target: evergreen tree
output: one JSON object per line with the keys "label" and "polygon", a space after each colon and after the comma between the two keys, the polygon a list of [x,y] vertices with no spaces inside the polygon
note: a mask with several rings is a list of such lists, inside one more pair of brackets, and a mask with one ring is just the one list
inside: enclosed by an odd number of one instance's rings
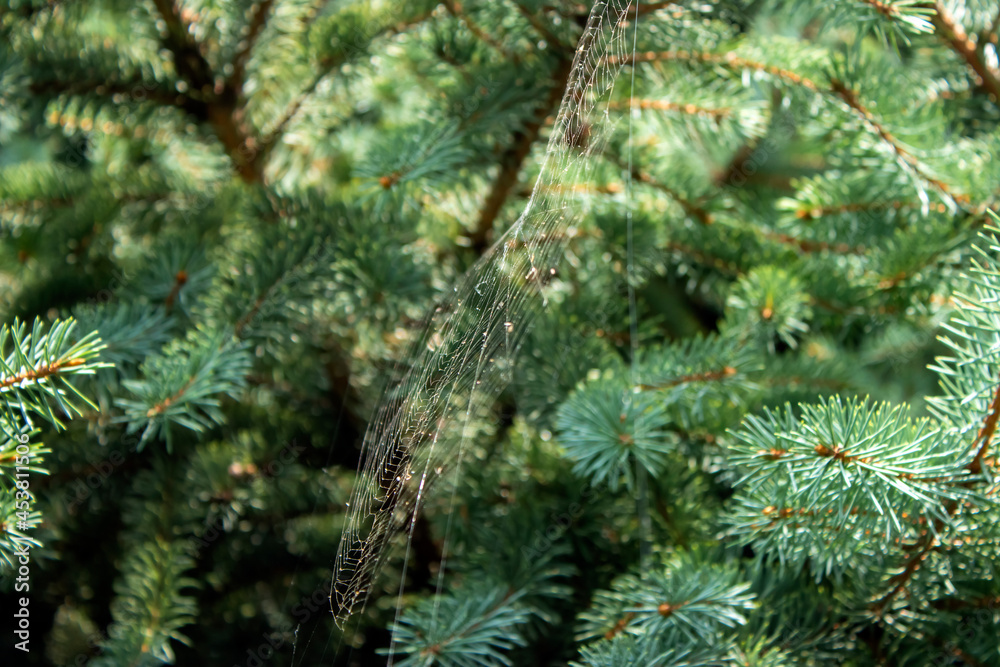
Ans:
{"label": "evergreen tree", "polygon": [[[1000,243],[997,239],[1000,9],[995,0],[731,0],[584,4],[575,0],[356,1],[12,0],[0,8],[0,606],[17,631],[3,638],[4,665],[376,665],[658,665],[1000,665],[995,433],[1000,419]],[[335,563],[353,489],[372,490],[385,532],[356,555],[358,588],[337,588]],[[546,221],[541,239],[516,234],[525,211]],[[440,473],[392,481],[443,456]],[[390,457],[371,475],[357,473],[374,452]]]}

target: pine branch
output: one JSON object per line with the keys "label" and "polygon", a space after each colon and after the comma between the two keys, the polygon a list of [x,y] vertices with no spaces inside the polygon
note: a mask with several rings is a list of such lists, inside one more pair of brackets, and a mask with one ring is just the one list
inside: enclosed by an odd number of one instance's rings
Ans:
{"label": "pine branch", "polygon": [[[666,194],[679,204],[685,213],[703,225],[710,225],[713,221],[713,214],[686,198],[678,192],[654,178],[649,174],[643,171],[637,163],[633,162],[630,173],[633,179],[650,186]],[[624,171],[628,169],[627,165],[616,155],[609,150],[603,152],[605,158]]]}
{"label": "pine branch", "polygon": [[12,327],[0,326],[0,422],[9,435],[9,425],[14,423],[17,416],[32,412],[41,415],[60,428],[62,423],[53,410],[50,401],[55,403],[65,415],[82,414],[81,409],[66,397],[73,394],[90,407],[94,407],[90,400],[81,394],[68,380],[68,376],[75,374],[92,374],[98,369],[109,365],[95,361],[97,356],[104,346],[94,333],[90,333],[71,346],[70,341],[77,323],[72,319],[56,321],[46,333],[41,320],[36,319],[29,333],[25,324],[16,319]]}
{"label": "pine branch", "polygon": [[[321,59],[317,71],[295,99],[287,108],[273,127],[260,141],[260,156],[266,156],[280,140],[287,130],[289,124],[293,122],[308,99],[315,93],[319,86],[333,71],[336,67],[344,62],[346,55],[339,57],[332,57]],[[370,36],[371,40],[386,36],[396,35],[433,17],[434,10],[431,9],[390,25],[384,26],[381,30]]]}
{"label": "pine branch", "polygon": [[174,284],[170,291],[164,300],[164,305],[167,312],[170,312],[181,290],[187,282],[188,278],[187,272],[181,268],[175,275]]}
{"label": "pine branch", "polygon": [[864,255],[867,249],[862,246],[851,246],[845,243],[833,243],[821,241],[813,241],[797,238],[790,235],[781,233],[768,231],[764,233],[765,237],[783,244],[792,246],[804,253],[829,252],[840,254],[845,254]]}
{"label": "pine branch", "polygon": [[445,0],[444,4],[450,14],[457,19],[463,22],[471,33],[498,52],[504,59],[510,62],[516,67],[520,64],[520,58],[519,54],[511,52],[502,44],[472,20],[468,13],[464,12],[462,6],[455,0]]}
{"label": "pine branch", "polygon": [[973,445],[976,449],[976,453],[972,461],[967,465],[967,469],[974,475],[979,475],[981,472],[983,460],[989,450],[990,445],[1000,419],[1000,384],[998,384],[988,413]]}
{"label": "pine branch", "polygon": [[998,9],[997,13],[989,26],[984,31],[981,35],[979,43],[982,44],[991,43],[996,46],[1000,40],[1000,9]]}
{"label": "pine branch", "polygon": [[658,2],[640,3],[634,13],[630,6],[627,12],[627,16],[632,16],[637,13],[640,17],[659,10],[674,7],[679,9],[682,7],[677,2],[669,1],[660,1]]}
{"label": "pine branch", "polygon": [[[238,106],[237,91],[216,76],[202,52],[202,46],[194,39],[191,27],[182,16],[178,7],[172,0],[152,0],[168,29],[162,43],[173,55],[174,66],[178,74],[188,85],[193,99],[199,99],[205,106],[198,118],[205,118],[224,147],[239,175],[246,183],[259,183],[263,176],[263,154],[257,150],[258,143],[244,123],[242,107]],[[199,110],[196,105],[191,105],[193,110]]]}
{"label": "pine branch", "polygon": [[653,384],[640,384],[639,389],[646,391],[655,391],[677,386],[683,384],[698,382],[708,382],[719,381],[736,375],[737,371],[733,366],[728,366],[720,370],[700,372],[680,377],[664,382]]}
{"label": "pine branch", "polygon": [[116,403],[124,409],[124,415],[116,420],[128,423],[127,432],[132,433],[142,430],[143,434],[138,448],[142,449],[148,440],[159,434],[165,442],[169,452],[172,448],[172,426],[176,424],[199,433],[213,425],[223,423],[225,417],[219,408],[219,395],[234,396],[245,384],[251,361],[244,344],[235,344],[226,332],[193,331],[186,340],[179,340],[169,345],[158,355],[148,358],[141,367],[143,379],[125,380],[124,384],[136,398],[132,399],[117,398]]}
{"label": "pine branch", "polygon": [[[881,614],[897,595],[904,590],[927,556],[938,543],[938,535],[946,523],[941,517],[934,521],[934,530],[925,532],[921,541],[914,545],[914,551],[905,563],[902,571],[888,580],[894,587],[871,607],[876,614]],[[972,447],[976,449],[976,455],[966,466],[967,471],[978,478],[981,472],[983,458],[986,454],[1000,418],[1000,383],[998,383],[989,411]],[[954,515],[961,505],[952,499],[948,504],[946,510],[949,517]],[[962,482],[961,487],[971,489],[977,484],[978,480]]]}
{"label": "pine branch", "polygon": [[[898,211],[907,208],[911,208],[921,206],[918,202],[896,200],[887,202],[882,201],[860,202],[853,202],[819,207],[798,209],[795,213],[796,218],[806,221],[812,221],[820,218],[851,213],[857,213],[871,211],[877,211],[890,208]],[[943,213],[946,209],[941,205],[939,212]]]}
{"label": "pine branch", "polygon": [[928,174],[915,155],[899,142],[859,100],[856,92],[837,79],[831,79],[829,86],[822,86],[812,80],[793,71],[740,57],[731,52],[723,55],[696,51],[674,50],[655,52],[651,51],[624,56],[609,56],[606,61],[610,64],[624,64],[633,65],[637,63],[661,61],[682,61],[716,65],[732,68],[765,72],[779,79],[817,93],[832,95],[839,100],[858,117],[884,142],[892,149],[900,160],[920,178],[957,204],[967,203],[967,197],[953,193],[948,185]]}
{"label": "pine branch", "polygon": [[627,101],[612,101],[608,103],[607,108],[613,110],[628,110],[632,108],[647,110],[655,110],[676,112],[689,115],[709,117],[717,122],[732,116],[734,110],[730,107],[711,108],[687,103],[676,103],[663,100],[633,98],[631,104]]}
{"label": "pine branch", "polygon": [[471,245],[477,254],[483,254],[490,244],[493,225],[509,195],[517,184],[520,171],[532,147],[538,138],[544,121],[557,107],[567,88],[572,67],[572,55],[559,49],[556,53],[556,64],[551,76],[552,84],[547,97],[536,109],[531,120],[513,134],[513,142],[500,157],[499,162],[500,168],[480,210],[478,220],[470,235]]}
{"label": "pine branch", "polygon": [[[938,35],[961,57],[973,72],[976,84],[986,90],[995,103],[1000,103],[1000,69],[989,66],[981,56],[976,43],[968,37],[964,29],[947,10],[941,0],[935,0],[934,7],[936,11],[932,18],[932,22]],[[993,28],[987,34],[995,34],[996,20]],[[996,17],[1000,21],[1000,12]]]}
{"label": "pine branch", "polygon": [[[516,1],[515,4],[521,14],[528,22],[547,42],[555,47],[564,48],[568,47],[550,28],[542,18],[540,13],[536,13],[521,3]],[[544,11],[553,11],[553,8],[544,8]],[[582,16],[587,17],[586,12]]]}
{"label": "pine branch", "polygon": [[[630,2],[622,13],[629,18],[633,17],[637,14],[641,17],[659,10],[673,7],[679,9],[684,9],[681,5],[676,2],[670,1],[654,1],[656,2],[639,3],[637,8],[633,8]],[[586,4],[578,4],[573,9],[575,13],[572,18],[585,19],[589,16],[590,6]],[[563,7],[551,5],[545,5],[541,7],[545,12],[560,11]]]}
{"label": "pine branch", "polygon": [[94,94],[111,99],[116,95],[131,96],[138,87],[149,100],[156,102],[165,106],[172,106],[182,110],[199,119],[207,118],[205,103],[186,94],[159,88],[151,88],[148,81],[136,78],[125,81],[110,81],[106,79],[94,80],[87,79],[68,81],[57,79],[33,80],[28,87],[31,92],[38,95],[56,97],[63,95],[77,95]]}
{"label": "pine branch", "polygon": [[275,0],[262,0],[254,6],[254,11],[247,28],[248,31],[232,61],[233,70],[225,85],[229,89],[233,90],[236,97],[241,97],[245,80],[246,67],[258,38],[265,28]]}
{"label": "pine branch", "polygon": [[721,65],[737,69],[745,69],[765,72],[790,83],[801,86],[813,92],[819,92],[824,88],[812,80],[787,69],[769,65],[737,56],[731,52],[721,55],[702,51],[670,50],[668,51],[650,51],[622,56],[608,56],[605,61],[611,65],[632,65],[638,63],[662,61],[666,62],[675,61],[699,62],[706,64]]}
{"label": "pine branch", "polygon": [[693,552],[677,552],[671,556],[664,556],[662,563],[642,572],[642,577],[629,573],[616,579],[608,591],[599,591],[593,599],[591,608],[581,615],[579,639],[603,637],[606,641],[624,633],[640,636],[680,636],[711,644],[722,628],[737,628],[747,622],[744,612],[756,608],[755,595],[749,592],[751,584],[741,581],[737,568],[699,562]]}
{"label": "pine branch", "polygon": [[719,171],[713,178],[716,187],[734,187],[735,180],[739,177],[742,185],[762,184],[776,190],[794,190],[790,178],[777,175],[769,177],[763,171],[755,169],[748,173],[747,166],[755,157],[758,138],[745,144],[734,153],[725,169]]}
{"label": "pine branch", "polygon": [[190,87],[193,94],[207,96],[216,86],[215,77],[209,64],[202,53],[202,48],[193,37],[192,26],[181,15],[180,9],[174,0],[152,0],[167,29],[162,43],[173,55],[174,66],[178,74]]}
{"label": "pine branch", "polygon": [[36,368],[24,370],[14,375],[8,376],[0,376],[0,390],[2,390],[22,382],[35,382],[43,380],[48,377],[65,371],[71,368],[87,363],[86,358],[80,357],[76,357],[46,364],[42,364]]}
{"label": "pine branch", "polygon": [[947,184],[927,174],[923,169],[918,159],[897,140],[859,100],[856,91],[849,88],[842,82],[834,78],[830,81],[830,90],[835,94],[851,109],[855,111],[874,132],[878,136],[893,149],[897,156],[925,181],[937,189],[948,198],[958,203],[967,202],[967,198],[961,195],[955,195]]}
{"label": "pine branch", "polygon": [[899,10],[893,5],[876,0],[860,0],[865,4],[871,7],[884,17],[891,20],[899,16]]}
{"label": "pine branch", "polygon": [[397,652],[408,657],[400,663],[402,667],[415,667],[439,662],[448,665],[480,664],[495,667],[512,664],[503,654],[511,649],[525,645],[526,641],[519,629],[531,619],[531,612],[519,603],[526,591],[517,591],[487,582],[469,583],[461,598],[454,594],[442,596],[440,600],[424,599],[392,626],[398,647]]}
{"label": "pine branch", "polygon": [[694,261],[717,270],[732,277],[738,277],[744,273],[744,269],[735,263],[725,259],[710,254],[702,250],[674,241],[669,241],[666,247],[686,256],[691,257]]}
{"label": "pine branch", "polygon": [[174,654],[171,641],[190,645],[190,641],[180,630],[195,620],[198,608],[190,590],[199,586],[197,581],[185,575],[195,564],[191,556],[193,544],[185,540],[168,541],[159,535],[140,543],[129,552],[122,567],[122,575],[114,584],[116,596],[112,604],[112,616],[115,622],[109,626],[109,635],[102,644],[103,654],[92,663],[103,667],[137,666],[151,664],[152,659],[159,663],[174,663]]}

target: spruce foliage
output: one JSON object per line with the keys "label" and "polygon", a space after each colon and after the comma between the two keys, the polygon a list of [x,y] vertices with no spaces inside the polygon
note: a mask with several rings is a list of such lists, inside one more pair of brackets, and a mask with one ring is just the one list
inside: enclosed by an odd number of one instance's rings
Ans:
{"label": "spruce foliage", "polygon": [[[630,48],[604,60],[623,69],[605,112],[621,119],[607,142],[589,151],[585,130],[574,136],[587,183],[538,178],[591,6],[576,0],[264,0],[14,1],[0,8],[0,598],[5,614],[30,596],[30,653],[4,638],[4,664],[105,665],[234,664],[557,665],[620,667],[635,665],[1000,665],[996,432],[1000,418],[1000,166],[1000,8],[994,0],[643,0],[622,14]],[[461,442],[461,458],[405,522],[407,537],[391,543],[367,605],[342,629],[332,622],[330,576],[368,422],[376,408],[395,405],[431,323],[468,270],[489,287],[507,278],[480,263],[536,191],[567,195],[586,215],[558,233],[561,262],[541,289],[545,299],[509,368],[499,398],[436,432]],[[27,548],[30,590],[16,587]],[[463,308],[489,307],[489,289]]]}

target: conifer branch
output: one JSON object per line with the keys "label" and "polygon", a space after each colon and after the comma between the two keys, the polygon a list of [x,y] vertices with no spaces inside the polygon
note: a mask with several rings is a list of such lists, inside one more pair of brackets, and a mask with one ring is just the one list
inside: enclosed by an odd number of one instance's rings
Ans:
{"label": "conifer branch", "polygon": [[173,395],[169,396],[154,404],[146,411],[146,418],[152,418],[162,414],[174,404],[182,399],[186,393],[198,378],[197,375],[192,375],[184,385],[177,391]]}
{"label": "conifer branch", "polygon": [[985,30],[981,37],[980,43],[984,43],[988,42],[997,45],[998,41],[998,33],[1000,33],[1000,8],[998,8],[997,12],[990,25]]}
{"label": "conifer branch", "polygon": [[819,92],[824,88],[812,80],[787,69],[769,65],[737,56],[731,52],[721,55],[702,51],[670,50],[668,51],[649,51],[623,56],[607,56],[606,63],[613,65],[621,64],[628,65],[638,63],[662,61],[683,61],[722,65],[738,69],[746,69],[765,72],[780,79],[803,87],[814,92]]}
{"label": "conifer branch", "polygon": [[[795,519],[802,517],[811,517],[832,516],[836,511],[832,508],[828,508],[825,513],[820,510],[813,509],[806,507],[797,507],[768,505],[760,511],[772,524],[780,520]],[[915,526],[926,526],[926,516],[913,516],[904,511],[899,518]],[[788,455],[787,450],[773,449],[773,450],[760,453],[761,457],[768,460],[778,460]],[[862,516],[881,517],[881,513],[874,511],[861,510],[857,507],[852,507],[848,514],[854,517]],[[831,530],[840,530],[840,527],[832,527]],[[939,481],[932,479],[928,479],[920,481]],[[886,538],[884,532],[880,537]]]}
{"label": "conifer branch", "polygon": [[[291,102],[279,119],[268,133],[261,138],[259,151],[262,156],[269,154],[287,130],[288,125],[297,117],[306,101],[315,93],[319,86],[334,69],[345,61],[346,55],[339,57],[328,57],[320,60],[318,69],[293,102]],[[413,16],[395,24],[386,26],[380,31],[370,36],[371,41],[379,37],[398,34],[429,19],[433,14],[433,9]]]}
{"label": "conifer branch", "polygon": [[88,362],[87,355],[42,364],[34,368],[24,370],[16,374],[8,376],[0,375],[0,390],[6,389],[22,382],[35,382],[40,381],[74,367],[80,366]]}
{"label": "conifer branch", "polygon": [[167,311],[169,313],[183,286],[187,283],[188,275],[183,268],[176,273],[174,280],[174,284],[170,291],[164,300],[164,304]]}
{"label": "conifer branch", "polygon": [[[673,1],[660,1],[658,2],[640,3],[635,11],[640,17],[653,12],[671,7],[679,7],[678,3]],[[634,15],[632,8],[628,9],[628,15]]]}
{"label": "conifer branch", "polygon": [[983,460],[989,450],[990,445],[1000,419],[1000,383],[998,383],[989,411],[973,445],[977,452],[967,468],[971,474],[976,475],[981,474]]}
{"label": "conifer branch", "polygon": [[985,663],[976,658],[965,651],[955,644],[954,640],[946,641],[939,637],[927,635],[933,645],[943,648],[949,653],[971,667],[986,667]]}
{"label": "conifer branch", "polygon": [[[562,41],[549,27],[542,19],[539,13],[533,11],[525,6],[520,2],[515,2],[515,4],[522,15],[537,32],[549,43],[556,47],[561,47],[565,48],[566,46]],[[552,11],[552,8],[546,8],[546,11]],[[586,12],[582,15],[586,16]]]}
{"label": "conifer branch", "polygon": [[[880,615],[897,595],[905,589],[909,581],[918,570],[929,553],[937,544],[937,536],[935,532],[925,531],[922,538],[915,544],[915,549],[907,559],[901,572],[890,578],[888,582],[893,588],[872,606],[872,610],[876,615]],[[941,524],[935,528],[943,527],[943,522],[937,521]]]}
{"label": "conifer branch", "polygon": [[[919,206],[916,202],[897,200],[886,202],[882,201],[862,202],[854,202],[804,209],[800,209],[795,212],[795,217],[801,220],[812,221],[820,218],[849,213],[856,213],[889,209],[899,210]],[[945,206],[940,204],[939,212],[945,212]]]}
{"label": "conifer branch", "polygon": [[768,175],[760,170],[754,170],[748,174],[747,167],[748,163],[754,159],[758,141],[754,140],[745,144],[733,154],[726,168],[717,173],[713,179],[716,187],[732,187],[736,185],[735,181],[739,176],[742,185],[747,185],[760,183],[776,190],[794,190],[789,177],[778,175]]}
{"label": "conifer branch", "polygon": [[635,617],[635,612],[628,612],[617,620],[613,627],[605,633],[604,638],[608,640],[612,639],[624,630]]}
{"label": "conifer branch", "polygon": [[[733,115],[732,107],[709,108],[689,103],[678,103],[662,100],[634,98],[631,102],[632,107],[647,110],[655,110],[676,112],[696,116],[706,116],[718,122]],[[608,103],[607,108],[614,110],[626,110],[630,109],[629,101],[615,100]]]}
{"label": "conifer branch", "polygon": [[464,11],[460,3],[455,0],[445,0],[444,4],[449,13],[454,17],[464,23],[470,32],[480,40],[491,47],[515,66],[520,65],[520,57],[517,53],[513,53],[501,43],[482,28]]}
{"label": "conifer branch", "polygon": [[124,81],[114,81],[85,79],[70,81],[55,79],[35,80],[30,83],[29,90],[34,94],[45,96],[96,94],[103,97],[112,98],[117,95],[131,96],[137,88],[141,88],[148,99],[166,106],[172,106],[199,117],[205,112],[203,103],[185,94],[163,89],[149,87],[149,82],[137,78]]}
{"label": "conifer branch", "polygon": [[472,248],[480,255],[489,247],[493,225],[509,195],[516,186],[521,169],[539,135],[546,118],[555,110],[566,91],[572,67],[572,56],[559,49],[556,53],[556,64],[551,78],[552,84],[547,97],[536,109],[532,118],[513,134],[513,142],[500,157],[498,172],[480,210],[476,225],[469,236]]}
{"label": "conifer branch", "polygon": [[152,0],[168,29],[162,43],[173,55],[174,66],[178,74],[189,85],[191,97],[202,102],[204,109],[197,105],[188,105],[189,111],[197,111],[196,116],[207,121],[224,147],[239,175],[246,183],[259,183],[263,176],[262,154],[257,151],[257,142],[243,122],[243,110],[237,104],[236,90],[217,77],[202,52],[202,46],[194,39],[190,25],[172,0]]}
{"label": "conifer branch", "polygon": [[899,15],[899,9],[892,5],[878,0],[861,0],[865,4],[873,8],[884,17],[891,20]]}
{"label": "conifer branch", "polygon": [[719,370],[701,372],[679,377],[665,382],[653,384],[642,384],[638,385],[641,390],[646,391],[655,391],[676,386],[683,384],[697,382],[707,382],[720,381],[733,376],[737,374],[737,370],[731,366],[727,366]]}
{"label": "conifer branch", "polygon": [[[982,57],[976,43],[967,34],[962,26],[957,22],[940,0],[935,0],[934,7],[935,13],[932,17],[932,23],[939,36],[959,55],[973,72],[975,83],[987,91],[995,103],[1000,103],[1000,70],[989,66]],[[995,33],[996,21],[993,28],[986,34]],[[1000,19],[1000,12],[996,18]]]}
{"label": "conifer branch", "polygon": [[898,157],[912,169],[916,174],[943,194],[957,203],[968,201],[964,196],[953,194],[949,186],[925,172],[917,158],[908,150],[889,132],[859,100],[856,92],[837,79],[833,78],[830,83],[830,90],[840,98],[848,107],[856,112],[872,130],[879,137],[894,150]]}
{"label": "conifer branch", "polygon": [[166,27],[167,32],[163,40],[164,45],[173,55],[174,67],[178,74],[190,87],[193,94],[207,97],[215,88],[215,79],[211,67],[202,52],[202,47],[194,38],[190,23],[183,17],[179,8],[174,0],[152,0]]}
{"label": "conifer branch", "polygon": [[536,181],[534,185],[525,185],[520,188],[517,193],[517,197],[526,198],[530,197],[533,191],[543,192],[547,194],[561,195],[562,194],[595,194],[612,195],[619,194],[623,191],[623,187],[617,183],[599,184],[573,184],[569,185],[555,184],[543,184]]}
{"label": "conifer branch", "polygon": [[659,61],[684,61],[718,65],[734,68],[765,72],[779,79],[817,93],[830,94],[837,98],[857,116],[884,142],[894,151],[900,160],[918,176],[957,204],[966,202],[968,198],[953,193],[948,185],[926,173],[918,159],[895,138],[859,100],[856,92],[837,79],[831,79],[829,87],[825,87],[812,80],[793,71],[740,57],[731,52],[722,55],[698,51],[674,50],[655,52],[651,51],[625,56],[609,56],[606,61],[610,64],[630,64]]}
{"label": "conifer branch", "polygon": [[840,254],[849,254],[862,255],[866,253],[866,249],[862,246],[851,246],[845,243],[833,243],[821,241],[813,241],[797,238],[787,234],[768,231],[764,234],[766,238],[776,241],[783,244],[792,246],[804,253],[813,253],[825,251]]}
{"label": "conifer branch", "polygon": [[[633,17],[637,14],[641,17],[659,10],[671,7],[681,8],[681,5],[674,1],[656,1],[645,3],[639,3],[637,8],[633,8],[630,2],[623,14],[629,18]],[[574,18],[586,18],[589,14],[590,6],[585,4],[579,4],[574,7],[576,13]],[[545,11],[559,11],[561,7],[550,5],[546,5],[541,8]]]}
{"label": "conifer branch", "polygon": [[[922,539],[914,546],[914,551],[906,561],[903,570],[888,580],[894,587],[871,607],[879,615],[898,594],[904,590],[927,556],[938,544],[938,535],[946,522],[939,518],[934,521],[934,531],[924,531]],[[998,383],[989,411],[972,447],[976,449],[976,455],[965,467],[970,473],[977,476],[981,473],[983,458],[986,454],[1000,418],[1000,383]],[[947,504],[946,511],[949,516],[953,516],[960,506],[954,499]],[[960,485],[965,488],[972,488],[978,480],[969,480]]]}
{"label": "conifer branch", "polygon": [[[650,186],[666,194],[678,203],[686,214],[690,216],[703,225],[710,225],[713,221],[712,213],[688,199],[675,190],[655,179],[649,174],[641,170],[637,163],[633,162],[630,172],[633,179]],[[611,162],[621,169],[625,171],[629,167],[616,155],[607,149],[603,155]]]}
{"label": "conifer branch", "polygon": [[241,96],[245,81],[246,67],[256,42],[266,25],[275,0],[262,0],[254,6],[254,11],[249,23],[247,35],[241,43],[241,47],[234,56],[232,63],[233,70],[225,85],[232,90],[237,97]]}
{"label": "conifer branch", "polygon": [[666,246],[670,249],[690,257],[701,264],[708,266],[734,277],[742,275],[745,272],[735,263],[716,256],[711,255],[699,249],[674,241],[670,241]]}

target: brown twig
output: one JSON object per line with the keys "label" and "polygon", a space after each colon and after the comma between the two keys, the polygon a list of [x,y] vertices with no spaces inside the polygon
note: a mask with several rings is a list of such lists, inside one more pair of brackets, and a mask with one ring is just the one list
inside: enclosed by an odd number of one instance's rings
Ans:
{"label": "brown twig", "polygon": [[732,107],[712,108],[704,107],[688,103],[684,104],[661,100],[641,99],[633,99],[630,106],[630,101],[612,101],[607,104],[607,108],[615,110],[627,110],[631,108],[677,112],[689,115],[704,116],[710,117],[717,122],[732,115]]}
{"label": "brown twig", "polygon": [[75,367],[85,364],[87,361],[83,358],[77,357],[41,365],[36,368],[26,369],[14,375],[8,376],[0,376],[0,389],[7,388],[25,381],[38,381],[57,374],[63,369]]}
{"label": "brown twig", "polygon": [[605,633],[604,638],[610,640],[623,631],[635,616],[634,612],[627,612],[623,617],[618,620],[612,628]]}
{"label": "brown twig", "polygon": [[256,42],[266,25],[274,0],[263,0],[255,6],[254,12],[248,25],[246,37],[241,41],[240,47],[233,59],[232,64],[233,69],[225,85],[234,91],[237,97],[241,96],[245,80],[246,67]]}
{"label": "brown twig", "polygon": [[859,100],[856,92],[837,79],[831,79],[830,90],[836,95],[866,123],[876,135],[892,148],[899,158],[913,170],[918,176],[938,190],[948,198],[957,202],[963,199],[963,197],[954,195],[945,183],[931,176],[925,172],[917,158],[908,150],[889,132]]}
{"label": "brown twig", "polygon": [[[668,186],[658,181],[642,170],[637,164],[633,163],[630,172],[633,179],[663,192],[676,201],[686,213],[703,225],[710,225],[714,221],[711,212],[696,204]],[[628,168],[619,157],[606,150],[603,155],[611,162],[623,170]]]}
{"label": "brown twig", "polygon": [[787,234],[772,232],[764,232],[765,237],[786,245],[789,245],[804,253],[814,253],[824,251],[841,254],[849,254],[862,255],[866,253],[866,248],[862,246],[851,246],[845,243],[832,243],[821,241],[812,241],[804,239],[800,239]]}
{"label": "brown twig", "polygon": [[[349,54],[344,54],[337,58],[327,58],[320,61],[318,69],[311,80],[288,107],[274,126],[260,141],[260,155],[267,156],[284,134],[288,126],[298,115],[305,103],[315,92],[324,79],[331,74],[336,67],[344,63]],[[433,9],[414,16],[393,25],[387,26],[369,37],[373,40],[378,37],[397,34],[430,18],[433,14]]]}
{"label": "brown twig", "polygon": [[[939,518],[934,523],[934,530],[926,532],[919,542],[915,544],[912,552],[905,562],[903,570],[889,579],[889,583],[894,587],[872,606],[873,611],[880,614],[898,594],[904,590],[929,553],[938,543],[937,535],[944,526],[944,520]],[[976,449],[975,457],[965,466],[971,474],[978,476],[981,472],[983,458],[986,454],[1000,419],[1000,383],[998,383],[989,411],[972,447]],[[946,508],[948,515],[953,515],[959,508],[959,502],[951,501]],[[961,485],[966,488],[970,488],[976,484],[978,480],[971,480]]]}
{"label": "brown twig", "polygon": [[961,57],[973,72],[976,84],[988,92],[994,102],[1000,103],[1000,70],[989,66],[982,57],[975,41],[969,38],[964,29],[947,10],[940,0],[935,0],[934,7],[936,11],[932,18],[932,22],[938,35]]}
{"label": "brown twig", "polygon": [[188,280],[188,275],[186,271],[182,269],[176,273],[173,286],[164,301],[165,308],[169,313],[171,309],[181,290]]}
{"label": "brown twig", "polygon": [[998,10],[994,18],[989,27],[988,26],[981,35],[981,43],[989,42],[995,45],[998,43],[998,32],[1000,32],[1000,7]]}
{"label": "brown twig", "polygon": [[659,61],[683,61],[765,72],[777,78],[817,93],[832,95],[841,101],[853,113],[857,116],[884,142],[893,149],[899,159],[919,177],[956,203],[964,202],[968,198],[952,193],[948,185],[925,172],[918,159],[895,138],[859,100],[856,92],[837,79],[832,79],[829,86],[823,86],[812,80],[793,71],[737,56],[731,52],[722,55],[705,52],[680,50],[654,52],[650,51],[623,56],[611,56],[606,59],[609,64],[629,64]]}
{"label": "brown twig", "polygon": [[664,382],[653,384],[640,384],[639,388],[644,391],[651,390],[659,390],[676,386],[687,383],[698,382],[706,382],[719,381],[737,375],[737,370],[733,367],[727,366],[719,370],[692,374],[672,379]]}
{"label": "brown twig", "polygon": [[687,256],[704,265],[709,266],[717,270],[735,277],[743,275],[744,271],[736,263],[716,256],[710,255],[703,251],[674,241],[669,241],[666,248]]}
{"label": "brown twig", "polygon": [[537,32],[549,43],[558,48],[567,46],[561,40],[540,17],[539,13],[529,9],[520,2],[514,2],[522,15]]}
{"label": "brown twig", "polygon": [[990,407],[990,412],[984,420],[983,426],[979,432],[972,446],[977,449],[973,460],[966,466],[972,474],[977,475],[981,473],[982,466],[982,462],[989,450],[990,445],[1000,419],[1000,386],[999,384]]}
{"label": "brown twig", "polygon": [[507,48],[477,24],[463,9],[460,3],[456,0],[444,0],[444,4],[449,13],[457,19],[463,22],[471,33],[483,42],[491,47],[509,61],[516,66],[520,63],[520,58],[518,54],[510,52]]}
{"label": "brown twig", "polygon": [[257,183],[262,180],[263,172],[262,160],[257,159],[257,141],[243,121],[243,108],[238,105],[237,91],[216,76],[202,52],[202,47],[194,38],[189,23],[172,0],[152,0],[166,26],[162,45],[172,53],[174,67],[178,75],[189,87],[188,97],[203,104],[205,109],[198,109],[200,118],[206,119],[229,156],[240,177],[247,183]]}
{"label": "brown twig", "polygon": [[823,88],[815,82],[792,71],[739,57],[730,52],[724,55],[719,55],[706,52],[678,50],[668,51],[650,51],[621,56],[610,56],[606,58],[606,62],[613,65],[620,64],[630,65],[636,63],[662,61],[690,61],[727,66],[739,69],[749,69],[766,72],[781,79],[804,87],[815,92],[820,92]]}
{"label": "brown twig", "polygon": [[498,172],[480,210],[476,225],[469,236],[472,247],[479,255],[489,247],[493,225],[509,195],[517,184],[521,169],[539,135],[546,118],[556,109],[566,90],[572,68],[572,57],[564,52],[558,52],[556,65],[552,75],[552,85],[546,98],[536,109],[531,119],[513,134],[513,141],[500,157]]}
{"label": "brown twig", "polygon": [[636,13],[641,16],[663,9],[670,7],[680,7],[677,2],[669,1],[662,1],[660,2],[652,2],[644,4],[639,4],[636,11],[634,13],[630,8],[627,15],[632,16]]}
{"label": "brown twig", "polygon": [[183,397],[183,396],[195,381],[195,376],[191,376],[188,380],[178,391],[171,396],[155,404],[146,411],[146,418],[152,418],[163,413],[171,406]]}
{"label": "brown twig", "polygon": [[861,0],[863,2],[871,7],[888,19],[893,20],[900,15],[898,8],[893,5],[877,0]]}
{"label": "brown twig", "polygon": [[[808,209],[801,209],[795,212],[795,217],[801,220],[814,220],[825,217],[847,213],[852,213],[891,208],[897,210],[920,205],[916,202],[901,201],[897,200],[886,202],[879,201],[869,202],[852,202]],[[938,212],[945,212],[946,208],[941,204]]]}

